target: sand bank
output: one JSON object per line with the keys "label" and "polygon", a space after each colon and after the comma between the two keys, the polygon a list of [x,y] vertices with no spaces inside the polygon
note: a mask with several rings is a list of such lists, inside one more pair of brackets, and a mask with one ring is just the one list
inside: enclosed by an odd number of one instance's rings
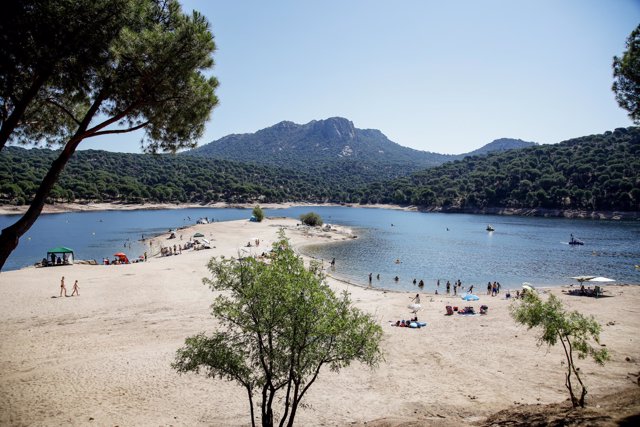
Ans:
{"label": "sand bank", "polygon": [[[185,337],[201,331],[211,331],[217,324],[208,311],[214,295],[200,280],[208,274],[205,264],[213,256],[259,253],[274,240],[281,226],[295,245],[351,238],[347,229],[321,233],[296,226],[296,220],[272,219],[259,223],[237,221],[194,226],[180,231],[186,236],[199,231],[212,241],[215,249],[185,252],[177,256],[152,258],[146,263],[115,266],[72,266],[26,269],[0,273],[0,286],[4,293],[0,306],[0,425],[247,425],[249,421],[245,391],[234,384],[193,375],[179,375],[170,368],[176,349],[182,345]],[[392,420],[385,425],[468,425],[515,404],[545,404],[566,400],[561,349],[537,348],[535,334],[515,324],[508,315],[509,302],[499,297],[481,296],[481,300],[471,305],[488,304],[490,313],[485,316],[444,316],[444,305],[465,305],[459,298],[421,294],[423,309],[418,316],[429,325],[419,330],[389,326],[396,320],[410,317],[406,307],[414,293],[388,292],[353,286],[329,277],[332,288],[349,291],[356,306],[374,314],[384,331],[383,346],[386,360],[374,371],[355,364],[337,374],[324,370],[310,391],[297,417],[298,425],[363,425],[381,419]],[[571,308],[593,314],[603,325],[602,341],[611,350],[612,360],[603,368],[585,360],[579,363],[592,397],[635,386],[636,375],[640,370],[640,286],[612,286],[607,288],[609,297],[600,299],[567,296],[561,288],[553,289]],[[60,278],[64,274],[69,292],[74,280],[80,280],[80,297],[58,298]],[[160,235],[151,243],[156,246],[180,243]],[[261,239],[260,247],[245,247],[248,240]]]}

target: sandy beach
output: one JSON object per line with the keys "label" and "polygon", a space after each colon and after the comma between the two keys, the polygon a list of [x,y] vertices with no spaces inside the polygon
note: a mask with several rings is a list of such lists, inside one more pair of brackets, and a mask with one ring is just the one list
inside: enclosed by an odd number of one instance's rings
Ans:
{"label": "sandy beach", "polygon": [[[273,242],[281,227],[297,249],[312,243],[351,239],[350,230],[339,227],[327,233],[298,226],[296,220],[275,218],[258,223],[237,221],[199,225],[179,231],[186,236],[201,231],[216,248],[185,252],[176,256],[150,258],[148,262],[113,266],[80,265],[25,269],[0,273],[0,286],[5,293],[0,301],[0,425],[56,425],[137,426],[250,425],[245,390],[235,384],[191,374],[179,376],[169,365],[187,336],[214,330],[217,323],[208,312],[214,293],[200,281],[209,274],[205,266],[210,257],[259,254]],[[537,347],[536,332],[517,325],[509,316],[510,301],[479,292],[480,301],[466,304],[457,297],[420,293],[423,308],[418,317],[428,325],[421,329],[397,328],[390,323],[411,317],[407,306],[415,293],[384,291],[343,283],[327,269],[329,285],[337,291],[347,290],[356,306],[374,315],[385,332],[382,344],[386,360],[374,371],[355,364],[336,374],[324,369],[309,393],[296,419],[298,425],[385,425],[479,425],[499,410],[564,402],[568,396],[564,384],[564,356],[560,348]],[[594,316],[603,326],[601,341],[610,350],[612,359],[603,368],[587,360],[577,361],[589,389],[588,404],[597,407],[599,396],[630,392],[637,396],[640,366],[640,285],[607,286],[605,299],[569,296],[562,286],[543,291],[558,294],[568,307]],[[445,316],[445,305],[475,306],[476,310],[483,304],[490,306],[487,316]],[[79,280],[79,296],[59,298],[60,277],[65,276],[69,295],[74,281]],[[154,239],[149,247],[181,243],[164,235]],[[245,248],[247,241],[261,239],[260,247]],[[640,413],[638,398],[635,406],[627,409],[634,414]]]}

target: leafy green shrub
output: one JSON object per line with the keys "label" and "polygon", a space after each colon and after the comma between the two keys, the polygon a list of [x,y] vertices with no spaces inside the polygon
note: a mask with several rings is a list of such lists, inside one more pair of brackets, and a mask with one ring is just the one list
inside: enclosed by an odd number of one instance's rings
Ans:
{"label": "leafy green shrub", "polygon": [[304,214],[300,216],[300,220],[301,220],[303,224],[311,226],[322,226],[323,222],[320,216],[313,212],[309,212],[311,213]]}
{"label": "leafy green shrub", "polygon": [[264,213],[262,209],[261,209],[259,205],[256,205],[253,209],[252,213],[255,218],[256,218],[258,222],[262,222],[262,221],[264,218]]}

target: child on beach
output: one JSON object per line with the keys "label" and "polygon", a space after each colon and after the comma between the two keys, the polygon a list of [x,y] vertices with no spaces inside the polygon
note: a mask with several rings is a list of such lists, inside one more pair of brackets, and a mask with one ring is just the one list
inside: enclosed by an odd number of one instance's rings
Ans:
{"label": "child on beach", "polygon": [[64,291],[64,296],[67,297],[67,291],[65,285],[65,278],[66,277],[62,276],[60,288],[60,297],[62,297]]}
{"label": "child on beach", "polygon": [[72,292],[71,296],[74,296],[74,294],[78,296],[79,296],[79,290],[78,281],[77,279],[74,283],[72,290]]}

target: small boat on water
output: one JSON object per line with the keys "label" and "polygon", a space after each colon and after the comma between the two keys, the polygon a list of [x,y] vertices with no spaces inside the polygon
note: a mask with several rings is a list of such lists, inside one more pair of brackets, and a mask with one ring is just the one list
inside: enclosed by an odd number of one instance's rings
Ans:
{"label": "small boat on water", "polygon": [[571,240],[567,243],[570,245],[584,245],[584,242],[578,239],[575,239],[572,233],[570,239]]}
{"label": "small boat on water", "polygon": [[491,232],[496,230],[490,225],[487,225],[486,230],[487,231]]}

